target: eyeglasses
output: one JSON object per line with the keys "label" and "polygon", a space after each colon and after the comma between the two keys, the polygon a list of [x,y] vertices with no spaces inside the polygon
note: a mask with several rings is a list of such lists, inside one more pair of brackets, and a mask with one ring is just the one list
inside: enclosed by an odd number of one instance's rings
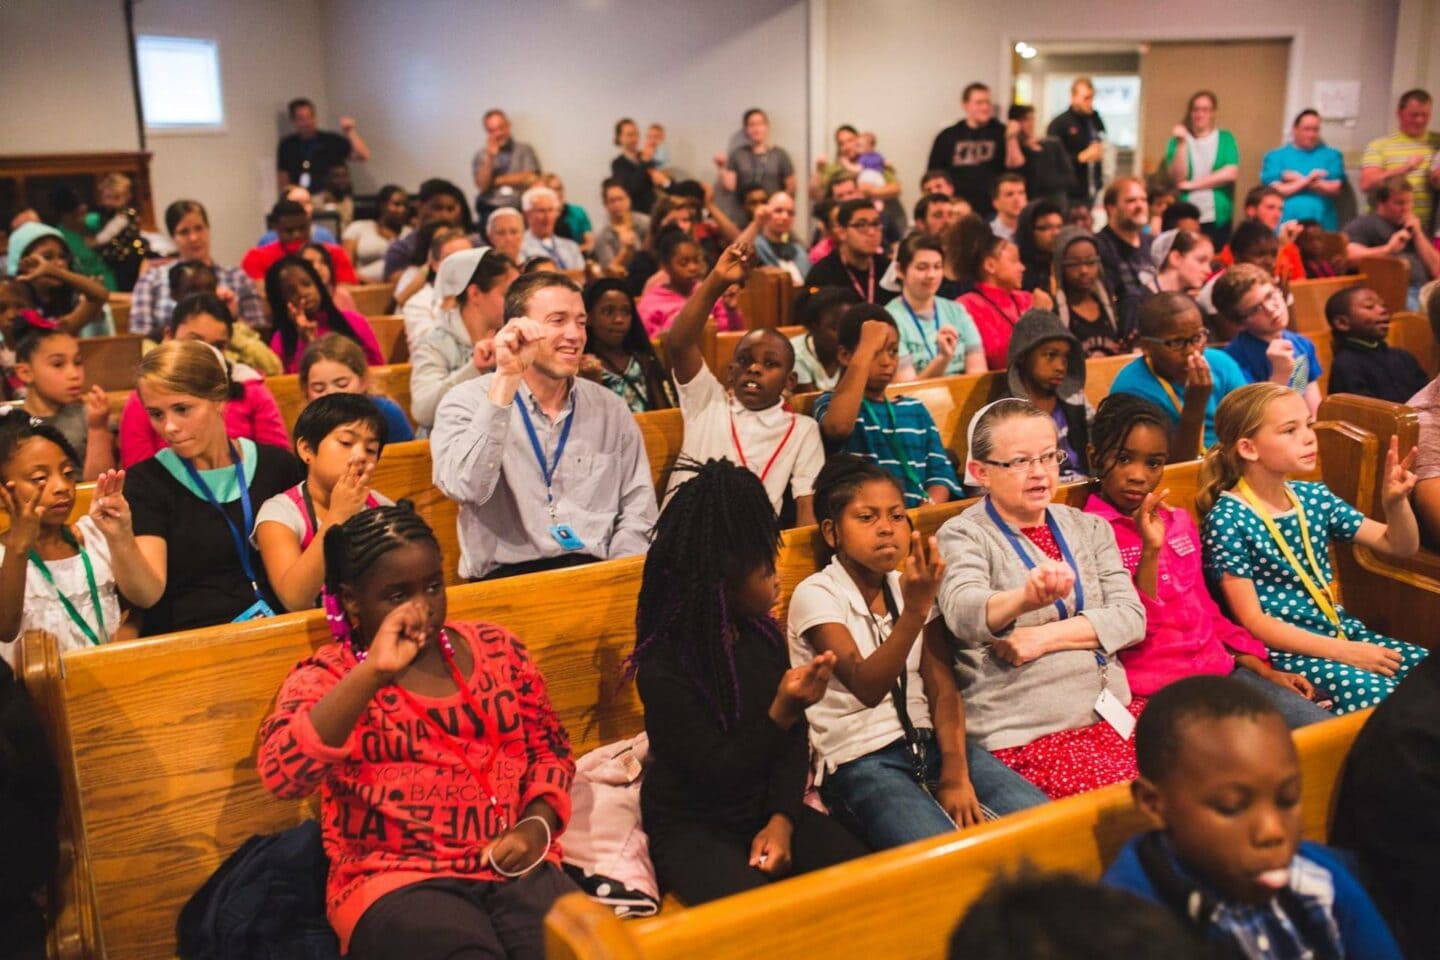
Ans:
{"label": "eyeglasses", "polygon": [[879,220],[870,220],[854,221],[852,220],[848,226],[849,229],[863,230],[878,229],[882,226]]}
{"label": "eyeglasses", "polygon": [[1139,339],[1161,345],[1167,349],[1176,352],[1180,352],[1193,348],[1203,347],[1208,342],[1208,331],[1203,330],[1189,337],[1178,337],[1165,339],[1149,336],[1141,336]]}
{"label": "eyeglasses", "polygon": [[1064,269],[1083,267],[1092,267],[1100,264],[1101,260],[1096,256],[1091,258],[1087,258],[1075,260],[1067,259],[1062,261],[1062,265]]}
{"label": "eyeglasses", "polygon": [[1271,286],[1264,296],[1252,307],[1239,314],[1242,321],[1258,316],[1269,304],[1276,302],[1285,303],[1284,296],[1278,287]]}
{"label": "eyeglasses", "polygon": [[1056,449],[1034,457],[1016,457],[1007,461],[983,460],[981,462],[996,468],[1016,473],[1027,472],[1031,466],[1036,466],[1046,469],[1053,467],[1060,469],[1066,465],[1068,457],[1064,451]]}

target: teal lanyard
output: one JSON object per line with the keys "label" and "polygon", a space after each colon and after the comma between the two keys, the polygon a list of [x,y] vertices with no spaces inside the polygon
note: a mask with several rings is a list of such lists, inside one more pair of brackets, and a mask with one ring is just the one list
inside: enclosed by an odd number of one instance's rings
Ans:
{"label": "teal lanyard", "polygon": [[63,607],[70,618],[92,645],[98,645],[102,642],[99,636],[106,635],[103,609],[100,600],[92,565],[86,550],[80,546],[68,529],[62,529],[61,536],[66,543],[76,548],[84,566],[93,608],[96,616],[99,629],[98,635],[85,620],[66,595],[57,587],[53,576],[45,562],[33,548],[28,553],[28,558],[37,568],[42,576],[56,593]]}

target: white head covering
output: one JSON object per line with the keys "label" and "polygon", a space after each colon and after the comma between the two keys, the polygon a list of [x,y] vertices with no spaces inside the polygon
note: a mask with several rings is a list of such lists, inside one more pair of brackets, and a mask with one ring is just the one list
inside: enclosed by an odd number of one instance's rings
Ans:
{"label": "white head covering", "polygon": [[442,299],[457,296],[466,289],[475,271],[486,254],[491,248],[486,246],[462,250],[452,253],[441,262],[434,285],[437,296]]}
{"label": "white head covering", "polygon": [[987,404],[978,410],[968,423],[966,439],[966,448],[967,474],[968,472],[968,464],[972,462],[978,462],[974,454],[974,447],[973,438],[978,423],[983,416],[994,407],[1008,403],[1026,403],[1030,401],[1015,397],[1005,397]]}
{"label": "white head covering", "polygon": [[1161,233],[1152,241],[1151,252],[1151,257],[1157,272],[1163,269],[1180,230],[1172,228]]}

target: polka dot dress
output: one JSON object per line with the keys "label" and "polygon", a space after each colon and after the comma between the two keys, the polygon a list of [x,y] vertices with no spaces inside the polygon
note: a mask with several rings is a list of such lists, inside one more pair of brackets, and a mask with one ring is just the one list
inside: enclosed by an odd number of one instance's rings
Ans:
{"label": "polka dot dress", "polygon": [[[1061,731],[1046,735],[1024,746],[1000,749],[992,752],[996,758],[1039,788],[1052,800],[1131,780],[1137,776],[1134,740],[1123,740],[1107,721],[1103,720],[1086,727]],[[1127,709],[1137,719],[1146,704],[1146,698],[1134,697]]]}
{"label": "polka dot dress", "polygon": [[[1335,627],[1311,597],[1255,512],[1233,492],[1221,496],[1205,520],[1203,537],[1207,575],[1216,583],[1225,572],[1254,582],[1263,613],[1297,627],[1330,637],[1337,636]],[[1425,649],[1378,634],[1340,607],[1338,611],[1346,639],[1379,645],[1400,652],[1403,661],[1394,677],[1387,677],[1329,659],[1271,650],[1271,661],[1276,670],[1298,673],[1333,696],[1335,713],[1342,714],[1378,705],[1426,655]],[[1320,483],[1295,481],[1288,484],[1304,508],[1316,558],[1327,581],[1333,577],[1329,549],[1332,541],[1352,542],[1365,516]],[[1297,517],[1293,510],[1271,518],[1301,564],[1309,567]]]}

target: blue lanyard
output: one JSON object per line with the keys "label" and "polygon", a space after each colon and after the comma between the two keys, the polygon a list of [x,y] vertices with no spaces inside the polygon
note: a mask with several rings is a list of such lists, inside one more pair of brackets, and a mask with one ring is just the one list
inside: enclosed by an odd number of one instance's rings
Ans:
{"label": "blue lanyard", "polygon": [[939,314],[938,301],[933,304],[934,317],[931,337],[927,337],[927,332],[918,314],[908,302],[907,298],[902,294],[900,298],[911,318],[920,336],[920,341],[927,349],[927,359],[933,360],[937,354],[937,345],[931,342],[932,337],[937,341],[941,323]]}
{"label": "blue lanyard", "polygon": [[[1066,542],[1052,514],[1046,509],[1046,523],[1065,561],[1075,574],[1074,589],[1076,600],[1074,615],[1078,615],[1084,608],[1084,592],[1081,573]],[[1004,534],[1014,550],[1024,564],[1027,570],[1034,569],[1036,564],[1009,525],[999,514],[988,495],[984,502],[989,517]],[[1062,620],[1072,615],[1065,606],[1063,600],[1056,600],[1055,605]]]}
{"label": "blue lanyard", "polygon": [[533,423],[526,408],[526,402],[524,396],[517,396],[516,403],[546,485],[547,505],[553,506],[552,486],[555,473],[560,463],[575,418],[576,412],[573,406],[562,427],[555,452],[553,464],[548,464]]}
{"label": "blue lanyard", "polygon": [[[181,458],[190,478],[204,494],[209,503],[219,511],[231,534],[244,575],[250,583],[257,599],[261,599],[255,572],[247,540],[236,526],[191,460]],[[251,498],[245,479],[241,457],[233,445],[229,448],[240,494],[244,527],[247,537],[253,526],[253,511]]]}

